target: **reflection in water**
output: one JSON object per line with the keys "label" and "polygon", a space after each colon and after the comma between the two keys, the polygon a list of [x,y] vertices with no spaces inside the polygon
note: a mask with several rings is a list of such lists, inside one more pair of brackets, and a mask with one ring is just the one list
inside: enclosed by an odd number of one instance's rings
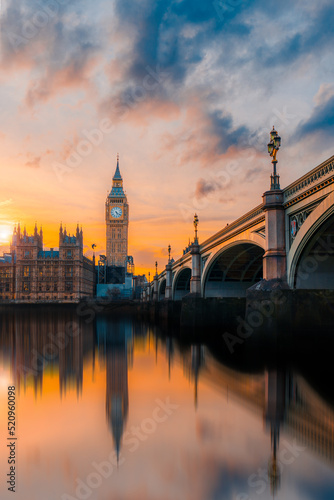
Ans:
{"label": "reflection in water", "polygon": [[77,395],[78,396],[82,393],[83,373],[83,337],[80,333],[79,328],[73,330],[74,335],[63,336],[64,342],[67,341],[65,349],[60,344],[58,348],[59,356],[59,386],[61,397],[64,391],[65,395],[68,385],[75,386]]}
{"label": "reflection in water", "polygon": [[279,443],[280,427],[284,419],[286,396],[286,372],[275,369],[267,371],[265,377],[266,386],[265,415],[266,422],[270,429],[271,438],[272,456],[268,464],[268,474],[270,481],[272,495],[275,495],[280,485],[280,479],[281,473],[280,466],[277,461],[277,450]]}
{"label": "reflection in water", "polygon": [[197,409],[198,403],[198,388],[199,376],[201,371],[205,366],[205,346],[197,344],[190,346],[190,351],[184,354],[183,364],[184,366],[184,372],[187,377],[194,385],[194,403],[195,409]]}
{"label": "reflection in water", "polygon": [[108,424],[113,437],[115,449],[118,462],[122,437],[128,414],[129,401],[128,390],[128,357],[132,350],[132,322],[117,320],[110,325],[105,318],[98,318],[96,326],[99,349],[103,345],[106,358],[106,411]]}
{"label": "reflection in water", "polygon": [[[331,404],[325,402],[303,377],[292,370],[277,366],[254,374],[248,374],[222,364],[211,354],[210,347],[199,344],[179,345],[173,336],[164,337],[143,323],[99,316],[95,322],[86,323],[69,311],[61,314],[54,311],[35,314],[27,309],[16,315],[2,315],[0,323],[0,359],[3,371],[9,368],[9,381],[15,384],[21,398],[25,397],[28,388],[32,388],[35,400],[42,402],[51,393],[52,381],[58,374],[57,401],[52,398],[59,415],[62,411],[62,402],[71,402],[74,394],[78,406],[88,390],[88,372],[92,374],[89,384],[99,389],[99,373],[103,374],[104,396],[94,405],[104,403],[104,416],[107,420],[107,427],[118,461],[122,445],[122,440],[131,419],[138,414],[137,421],[151,415],[155,404],[147,403],[143,414],[145,391],[155,392],[155,397],[162,399],[165,394],[183,404],[184,416],[176,425],[171,418],[171,434],[181,447],[180,428],[188,427],[189,414],[186,410],[186,402],[190,393],[193,414],[198,423],[206,421],[202,436],[215,435],[213,415],[219,420],[226,420],[229,411],[233,411],[233,419],[224,427],[225,441],[213,439],[212,446],[215,451],[215,458],[210,458],[218,471],[229,458],[230,450],[223,457],[219,455],[224,448],[227,434],[236,425],[241,425],[247,435],[259,443],[265,440],[264,448],[259,444],[260,458],[266,465],[270,496],[289,495],[289,490],[283,490],[284,477],[288,477],[282,453],[282,432],[292,451],[291,440],[296,439],[298,446],[304,446],[314,458],[332,466],[334,461],[334,412]],[[261,465],[251,454],[245,465],[245,444],[236,440],[235,447],[240,449],[238,486],[233,472],[226,478],[235,497],[249,486],[249,477]],[[160,460],[164,462],[169,439],[175,445],[170,436],[166,442],[163,438],[168,426],[161,423],[159,436],[154,437],[154,450],[161,449]],[[267,433],[263,436],[259,429],[254,437],[243,412],[261,424],[263,416]],[[144,467],[146,449],[143,445],[135,460],[138,468]],[[197,499],[215,498],[203,486],[203,493],[198,495]],[[87,428],[84,432],[89,432],[89,414],[86,412]],[[294,484],[294,488],[300,488],[300,498],[304,498],[301,486]],[[334,476],[331,471],[331,485],[333,493]],[[202,449],[203,461],[209,450]],[[102,493],[95,498],[105,499]],[[124,498],[133,498],[124,493]],[[192,439],[197,440],[195,431]],[[298,460],[305,460],[298,454]],[[216,480],[212,477],[207,482]],[[237,462],[232,466],[238,468]]]}
{"label": "reflection in water", "polygon": [[8,352],[7,359],[11,359],[11,371],[12,379],[19,393],[22,385],[25,392],[27,385],[33,384],[35,396],[42,395],[43,383],[44,371],[57,367],[59,371],[59,390],[61,397],[71,387],[75,387],[78,397],[82,390],[83,370],[83,355],[91,350],[93,346],[92,327],[80,322],[72,313],[64,313],[60,315],[55,312],[42,313],[34,314],[26,310],[17,315],[1,316],[1,340],[3,349]]}

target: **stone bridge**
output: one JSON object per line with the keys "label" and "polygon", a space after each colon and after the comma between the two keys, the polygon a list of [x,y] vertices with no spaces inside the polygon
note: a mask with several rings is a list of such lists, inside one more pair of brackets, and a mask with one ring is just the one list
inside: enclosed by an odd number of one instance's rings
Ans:
{"label": "stone bridge", "polygon": [[281,280],[293,289],[334,289],[334,155],[324,162],[285,188],[280,190],[279,183],[274,184],[272,179],[271,189],[263,194],[263,202],[252,210],[201,243],[195,238],[185,254],[175,261],[169,260],[163,272],[155,275],[154,279],[143,291],[142,300],[160,301],[166,299],[178,301],[190,293],[203,298],[214,297],[244,297],[248,288],[262,280]]}

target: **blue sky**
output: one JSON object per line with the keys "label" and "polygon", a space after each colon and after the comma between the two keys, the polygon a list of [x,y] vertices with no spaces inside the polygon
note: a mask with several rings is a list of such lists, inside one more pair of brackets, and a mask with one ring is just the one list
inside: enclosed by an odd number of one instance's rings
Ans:
{"label": "blue sky", "polygon": [[[331,137],[334,123],[333,44],[334,5],[329,1],[283,1],[219,0],[204,2],[193,0],[174,1],[126,0],[85,2],[80,0],[3,0],[1,15],[1,97],[0,161],[3,166],[3,183],[0,193],[0,226],[10,227],[19,220],[30,228],[36,220],[47,228],[46,245],[56,246],[58,222],[67,222],[70,230],[79,221],[83,223],[87,251],[94,240],[100,253],[104,252],[104,200],[110,185],[118,151],[130,205],[130,247],[139,268],[150,268],[157,259],[163,266],[167,246],[171,242],[176,258],[192,234],[191,220],[194,212],[198,212],[202,240],[261,202],[262,193],[268,188],[271,165],[266,150],[270,130],[273,124],[283,138],[278,167],[283,187],[332,155]],[[112,129],[94,144],[94,132],[106,118],[112,122]]]}

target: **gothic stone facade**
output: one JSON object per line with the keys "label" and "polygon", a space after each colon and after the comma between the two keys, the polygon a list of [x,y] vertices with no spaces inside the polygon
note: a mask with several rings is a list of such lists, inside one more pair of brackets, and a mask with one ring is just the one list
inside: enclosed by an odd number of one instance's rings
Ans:
{"label": "gothic stone facade", "polygon": [[123,189],[123,180],[119,168],[119,158],[117,158],[117,165],[113,180],[111,191],[106,200],[106,210],[105,214],[106,224],[106,238],[107,266],[127,267],[128,241],[129,208],[126,196]]}
{"label": "gothic stone facade", "polygon": [[43,301],[76,302],[85,297],[92,297],[95,292],[95,263],[83,256],[83,238],[82,229],[76,228],[76,235],[70,235],[60,225],[59,238],[59,250],[51,249],[47,251],[43,249],[43,234],[42,229],[38,232],[36,225],[33,235],[27,235],[26,230],[22,233],[19,225],[14,231],[10,251],[0,259],[0,300],[14,300],[18,302],[34,302]]}

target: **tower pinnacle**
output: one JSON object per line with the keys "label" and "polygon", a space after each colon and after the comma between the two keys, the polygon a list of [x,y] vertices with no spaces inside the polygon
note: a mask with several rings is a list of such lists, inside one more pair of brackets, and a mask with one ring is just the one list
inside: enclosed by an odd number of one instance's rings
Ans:
{"label": "tower pinnacle", "polygon": [[113,180],[122,180],[122,177],[120,173],[119,164],[119,155],[117,152],[117,164],[115,173],[113,177]]}
{"label": "tower pinnacle", "polygon": [[117,154],[117,163],[115,172],[112,181],[112,188],[107,197],[106,204],[106,245],[108,266],[126,267],[128,244],[128,233],[129,211],[126,194],[124,193],[123,184],[123,179],[120,172],[119,163],[119,154]]}

